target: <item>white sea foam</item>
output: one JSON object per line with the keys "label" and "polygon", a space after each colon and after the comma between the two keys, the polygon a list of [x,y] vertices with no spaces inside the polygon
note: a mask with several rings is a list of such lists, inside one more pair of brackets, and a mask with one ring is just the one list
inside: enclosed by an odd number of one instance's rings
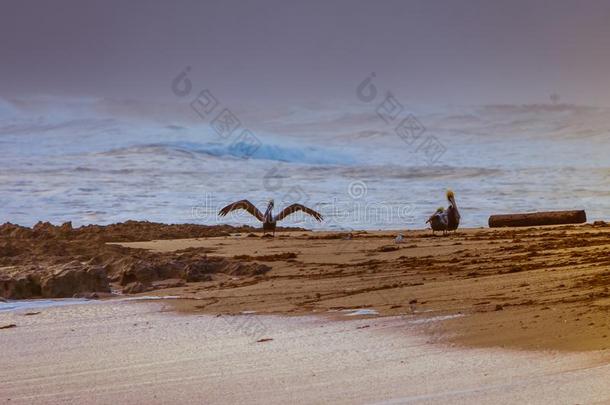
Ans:
{"label": "white sea foam", "polygon": [[157,300],[176,299],[181,298],[178,296],[135,296],[133,297],[127,297],[105,300],[95,300],[76,298],[44,299],[9,300],[5,302],[0,302],[0,312],[21,311],[73,305],[98,304],[122,302],[141,301]]}
{"label": "white sea foam", "polygon": [[464,314],[453,314],[449,315],[446,315],[430,317],[422,318],[410,321],[409,322],[409,323],[414,324],[422,324],[438,322],[451,319],[459,318],[464,316]]}
{"label": "white sea foam", "polygon": [[363,308],[362,309],[346,310],[342,312],[346,312],[345,316],[357,316],[374,315],[378,315],[379,313],[375,309]]}
{"label": "white sea foam", "polygon": [[98,301],[83,299],[31,299],[26,300],[10,300],[6,302],[0,302],[0,312],[19,311],[38,309],[70,305],[79,305],[93,303]]}

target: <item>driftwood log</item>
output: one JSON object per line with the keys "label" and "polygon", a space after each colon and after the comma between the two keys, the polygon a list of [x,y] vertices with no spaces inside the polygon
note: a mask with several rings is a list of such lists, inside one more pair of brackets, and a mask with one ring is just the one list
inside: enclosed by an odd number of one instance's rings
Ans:
{"label": "driftwood log", "polygon": [[513,227],[536,226],[550,225],[569,224],[578,224],[586,222],[586,214],[584,210],[575,210],[571,211],[555,211],[528,213],[495,215],[490,216],[488,222],[490,228],[501,227]]}

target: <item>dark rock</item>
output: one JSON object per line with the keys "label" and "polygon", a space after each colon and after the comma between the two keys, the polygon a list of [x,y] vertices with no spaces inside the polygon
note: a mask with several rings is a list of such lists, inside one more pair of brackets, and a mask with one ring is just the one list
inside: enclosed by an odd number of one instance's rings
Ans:
{"label": "dark rock", "polygon": [[184,273],[184,277],[187,282],[195,282],[210,281],[212,280],[211,273],[215,272],[217,266],[221,262],[215,263],[211,263],[206,260],[201,260],[189,264],[185,266]]}
{"label": "dark rock", "polygon": [[254,263],[249,264],[239,263],[228,263],[225,269],[221,272],[231,275],[244,276],[259,275],[264,274],[271,270],[271,267],[264,264]]}
{"label": "dark rock", "polygon": [[9,299],[24,299],[42,295],[41,294],[41,288],[37,279],[31,275],[21,275],[9,276],[0,276],[0,296]]}
{"label": "dark rock", "polygon": [[137,281],[144,283],[148,283],[154,280],[158,280],[158,276],[156,268],[151,264],[144,261],[139,261],[130,265],[126,269],[121,272],[120,279],[120,284],[124,286]]}
{"label": "dark rock", "polygon": [[185,272],[185,280],[188,282],[203,282],[212,281],[212,277],[211,274],[203,273],[197,270],[193,269],[187,269]]}
{"label": "dark rock", "polygon": [[60,265],[55,268],[50,275],[44,276],[41,282],[41,296],[51,298],[72,297],[76,294],[99,292],[111,292],[106,270],[103,266],[91,266],[74,261],[64,265]]}
{"label": "dark rock", "polygon": [[30,228],[23,227],[18,225],[15,225],[9,222],[8,222],[0,226],[0,236],[6,237],[14,239],[22,239],[29,238],[32,232]]}
{"label": "dark rock", "polygon": [[154,281],[176,278],[184,278],[185,265],[175,260],[171,260],[166,262],[161,261],[161,262],[142,260],[138,261],[126,266],[127,268],[121,272],[119,279],[120,285],[126,285],[133,282],[138,281],[146,284],[150,284]]}
{"label": "dark rock", "polygon": [[34,236],[37,237],[46,236],[46,237],[55,235],[56,233],[56,227],[54,226],[49,222],[45,222],[39,221],[32,229]]}

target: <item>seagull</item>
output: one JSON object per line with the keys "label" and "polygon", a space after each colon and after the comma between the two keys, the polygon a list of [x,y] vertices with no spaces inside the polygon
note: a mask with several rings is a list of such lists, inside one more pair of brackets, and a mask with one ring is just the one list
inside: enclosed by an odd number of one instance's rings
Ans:
{"label": "seagull", "polygon": [[241,200],[228,205],[220,210],[219,215],[224,216],[233,211],[243,209],[255,217],[263,223],[263,233],[272,232],[274,237],[277,222],[296,212],[301,211],[314,217],[317,221],[321,222],[323,220],[323,216],[317,212],[301,204],[293,204],[283,209],[279,214],[274,216],[272,212],[274,205],[274,201],[270,200],[264,214],[251,203],[247,200]]}
{"label": "seagull", "polygon": [[448,208],[439,207],[431,217],[425,222],[430,224],[433,234],[437,231],[443,231],[443,235],[450,231],[454,231],[458,228],[460,220],[460,215],[455,200],[454,191],[448,190],[446,195],[449,202]]}
{"label": "seagull", "polygon": [[400,235],[399,233],[395,239],[395,243],[398,244],[403,243],[404,241],[404,236],[401,232]]}

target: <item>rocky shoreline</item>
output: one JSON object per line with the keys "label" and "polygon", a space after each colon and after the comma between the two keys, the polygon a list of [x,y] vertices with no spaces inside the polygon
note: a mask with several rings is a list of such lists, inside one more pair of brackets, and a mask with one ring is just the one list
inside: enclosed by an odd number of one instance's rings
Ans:
{"label": "rocky shoreline", "polygon": [[208,256],[209,250],[202,248],[186,249],[168,254],[163,254],[120,246],[107,242],[126,242],[223,236],[243,232],[250,233],[255,231],[253,227],[211,226],[188,224],[170,225],[148,222],[128,221],[106,226],[92,225],[75,228],[69,222],[58,226],[45,222],[40,222],[31,228],[6,223],[0,227],[0,298],[11,299],[83,297],[99,297],[117,290],[126,293],[138,293],[163,288],[181,286],[189,282],[209,281],[212,274],[221,273],[229,275],[254,276],[263,274],[270,269],[267,265],[218,257]]}

